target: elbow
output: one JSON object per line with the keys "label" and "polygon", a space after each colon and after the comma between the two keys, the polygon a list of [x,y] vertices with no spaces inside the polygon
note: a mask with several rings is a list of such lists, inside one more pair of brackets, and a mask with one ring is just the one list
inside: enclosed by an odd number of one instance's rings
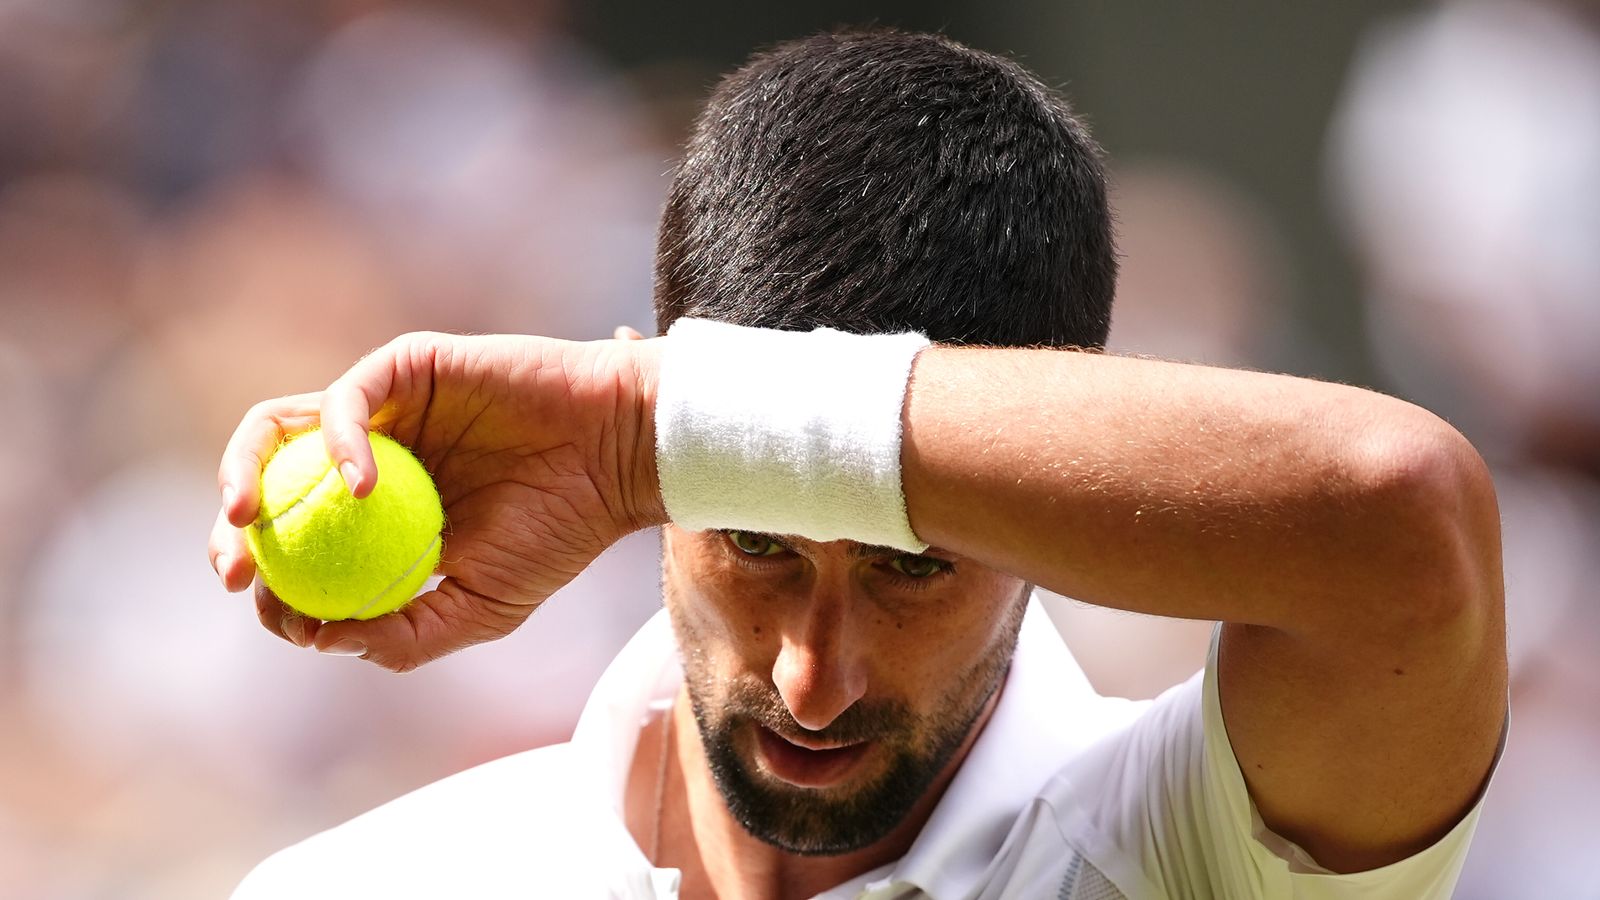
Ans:
{"label": "elbow", "polygon": [[1373,575],[1388,589],[1375,592],[1374,621],[1406,640],[1439,635],[1483,635],[1504,614],[1499,513],[1492,478],[1485,462],[1464,436],[1432,414],[1408,405],[1400,420],[1363,441],[1357,478],[1361,486],[1363,518],[1371,527],[1369,539],[1360,542],[1381,569]]}

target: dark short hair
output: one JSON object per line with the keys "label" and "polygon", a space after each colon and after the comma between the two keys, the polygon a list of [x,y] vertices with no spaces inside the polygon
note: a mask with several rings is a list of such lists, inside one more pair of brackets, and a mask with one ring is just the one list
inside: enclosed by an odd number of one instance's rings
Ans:
{"label": "dark short hair", "polygon": [[760,53],[720,83],[698,119],[672,184],[659,229],[655,297],[657,326],[663,332],[682,315],[787,330],[827,326],[863,334],[915,329],[940,342],[1004,346],[1104,346],[1117,267],[1100,150],[1064,99],[1012,60],[967,48],[943,36],[874,30],[819,34]]}

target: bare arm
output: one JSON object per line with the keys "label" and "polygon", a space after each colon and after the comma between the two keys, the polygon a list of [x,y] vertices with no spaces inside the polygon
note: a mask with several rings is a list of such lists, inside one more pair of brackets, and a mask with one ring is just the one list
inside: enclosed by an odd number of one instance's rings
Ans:
{"label": "bare arm", "polygon": [[[903,478],[912,526],[926,540],[1084,601],[1159,614],[1225,620],[1219,675],[1229,737],[1264,820],[1333,869],[1356,870],[1396,860],[1426,845],[1457,821],[1481,787],[1504,719],[1505,671],[1497,519],[1492,488],[1480,460],[1459,435],[1425,411],[1377,394],[1285,377],[1057,351],[934,349],[919,356],[906,406]],[[537,339],[414,334],[372,353],[325,392],[262,403],[246,415],[218,470],[224,501],[208,550],[224,586],[242,591],[254,574],[239,528],[255,517],[260,465],[281,437],[321,421],[331,450],[360,496],[377,478],[363,432],[381,424],[423,454],[439,483],[454,525],[443,583],[398,614],[364,622],[307,623],[261,588],[256,606],[266,628],[299,644],[334,650],[355,642],[366,658],[397,671],[507,632],[621,534],[665,518],[656,484],[652,408],[659,342],[568,344]]]}
{"label": "bare arm", "polygon": [[1504,720],[1505,672],[1498,518],[1490,478],[1474,450],[1439,418],[1399,400],[1352,388],[1282,376],[1051,350],[935,349],[920,355],[906,405],[903,475],[911,523],[921,538],[1086,602],[1161,615],[1223,620],[1219,678],[1230,739],[1263,819],[1332,869],[1351,871],[1387,864],[1429,845],[1469,809],[1487,773]]}

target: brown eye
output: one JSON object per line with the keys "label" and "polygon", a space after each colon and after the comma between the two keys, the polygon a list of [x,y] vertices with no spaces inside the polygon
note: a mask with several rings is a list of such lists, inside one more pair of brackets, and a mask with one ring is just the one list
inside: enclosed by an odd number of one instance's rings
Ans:
{"label": "brown eye", "polygon": [[767,535],[734,530],[725,532],[729,541],[741,552],[750,556],[763,557],[776,555],[785,551],[785,546]]}
{"label": "brown eye", "polygon": [[926,579],[943,571],[949,566],[944,561],[927,556],[913,555],[905,555],[893,558],[890,562],[891,567],[901,574],[914,579]]}

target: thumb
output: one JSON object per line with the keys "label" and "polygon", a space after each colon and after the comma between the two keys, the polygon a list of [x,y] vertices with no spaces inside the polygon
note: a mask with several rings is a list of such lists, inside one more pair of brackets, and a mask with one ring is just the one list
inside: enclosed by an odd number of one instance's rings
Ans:
{"label": "thumb", "polygon": [[445,578],[435,590],[420,595],[398,611],[369,620],[330,621],[319,626],[312,645],[319,651],[341,655],[357,655],[386,669],[402,673],[466,647],[504,637],[519,626],[532,612],[536,606],[511,604],[466,589],[454,578]]}

